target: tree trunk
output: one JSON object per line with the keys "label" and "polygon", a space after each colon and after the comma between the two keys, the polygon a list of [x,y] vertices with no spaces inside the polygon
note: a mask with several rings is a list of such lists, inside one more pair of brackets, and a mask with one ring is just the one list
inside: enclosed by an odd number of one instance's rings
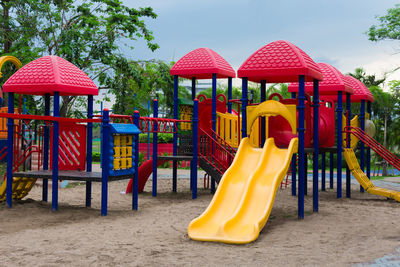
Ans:
{"label": "tree trunk", "polygon": [[10,27],[9,18],[10,0],[4,0],[0,2],[3,9],[3,16],[4,24],[2,25],[4,34],[3,37],[4,42],[3,47],[3,53],[9,53],[12,43],[10,39],[9,34],[11,30]]}
{"label": "tree trunk", "polygon": [[69,106],[72,101],[73,101],[75,97],[73,96],[62,96],[62,103],[60,109],[60,117],[67,117],[68,111]]}

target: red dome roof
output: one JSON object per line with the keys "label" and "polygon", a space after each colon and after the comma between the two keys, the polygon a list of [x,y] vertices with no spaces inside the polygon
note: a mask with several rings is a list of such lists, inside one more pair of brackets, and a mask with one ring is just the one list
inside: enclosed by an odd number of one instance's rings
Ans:
{"label": "red dome roof", "polygon": [[7,80],[3,87],[3,92],[12,92],[21,94],[42,95],[49,93],[52,95],[56,92],[60,92],[60,95],[98,95],[98,88],[90,78],[82,71],[74,65],[66,60],[57,56],[45,56],[29,63],[20,69]]}
{"label": "red dome roof", "polygon": [[235,72],[228,62],[216,52],[208,48],[199,48],[190,52],[177,61],[171,69],[170,72],[171,75],[177,75],[181,77],[190,79],[194,77],[198,79],[211,79],[213,74],[217,74],[217,78],[221,78],[236,77]]}
{"label": "red dome roof", "polygon": [[368,88],[360,81],[352,76],[346,75],[345,78],[346,79],[350,82],[354,90],[354,93],[351,98],[351,102],[361,102],[361,100],[364,100],[372,102],[374,101],[374,98],[372,94]]}
{"label": "red dome roof", "polygon": [[[323,76],[323,81],[319,83],[319,89],[320,95],[335,95],[336,97],[338,91],[344,91],[342,92],[353,94],[353,89],[349,81],[345,79],[344,75],[338,70],[334,67],[326,63],[317,63],[322,72]],[[308,81],[305,85],[305,89],[306,93],[313,94],[313,83]],[[298,92],[298,83],[291,83],[288,87],[288,92]]]}
{"label": "red dome roof", "polygon": [[321,71],[315,62],[302,50],[288,41],[279,40],[268,44],[259,49],[250,56],[241,66],[238,71],[238,77],[248,77],[249,81],[258,82],[265,80],[270,83],[283,82],[293,82],[298,81],[300,75],[305,75],[307,81],[311,81],[314,79],[322,80],[323,77]]}

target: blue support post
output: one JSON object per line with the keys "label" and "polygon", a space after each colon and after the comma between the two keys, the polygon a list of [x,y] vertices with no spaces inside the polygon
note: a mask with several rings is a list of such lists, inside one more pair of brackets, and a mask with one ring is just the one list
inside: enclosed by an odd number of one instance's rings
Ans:
{"label": "blue support post", "polygon": [[[173,118],[177,120],[178,118],[178,86],[179,80],[177,75],[174,75],[174,90],[173,97],[174,103]],[[173,186],[173,192],[177,192],[177,161],[173,159],[173,183],[172,188]],[[173,138],[173,156],[177,156],[177,147],[178,133],[174,131]],[[176,129],[178,129],[178,125],[176,125]]]}
{"label": "blue support post", "polygon": [[[293,154],[291,163],[292,179],[292,196],[296,196],[296,179],[297,165],[296,167],[297,161],[297,155],[295,154]],[[291,93],[291,98],[294,99],[296,99],[296,93],[294,92]]]}
{"label": "blue support post", "polygon": [[304,164],[305,180],[304,191],[304,195],[307,195],[308,194],[307,190],[308,192],[308,157],[307,153],[305,153],[304,158]]}
{"label": "blue support post", "polygon": [[[90,123],[87,123],[87,156],[86,172],[92,172],[92,149],[93,129],[93,123],[89,122]],[[90,207],[91,205],[92,181],[87,181],[86,184],[86,207]],[[93,95],[88,95],[88,118],[91,119],[93,118]]]}
{"label": "blue support post", "polygon": [[249,78],[245,77],[243,78],[242,79],[242,100],[241,98],[242,105],[241,109],[242,115],[242,128],[241,126],[242,138],[248,137],[247,136],[247,112],[246,110],[248,102],[248,79]]}
{"label": "blue support post", "polygon": [[304,147],[305,145],[304,140],[305,134],[304,136],[305,128],[305,87],[305,76],[300,74],[299,79],[299,83],[298,106],[297,105],[298,112],[298,116],[299,120],[298,125],[298,135],[299,143],[298,147],[299,161],[299,176],[298,199],[298,215],[299,219],[304,219],[304,197],[306,182],[306,169],[304,168],[305,164],[305,154]]}
{"label": "blue support post", "polygon": [[227,102],[228,108],[228,113],[232,113],[232,102],[229,101],[232,100],[232,77],[228,77],[228,104]]}
{"label": "blue support post", "polygon": [[321,166],[321,173],[322,171],[321,178],[321,191],[326,191],[326,153],[324,153],[326,152],[322,153]]}
{"label": "blue support post", "polygon": [[[154,123],[153,130],[153,172],[152,191],[152,196],[155,197],[157,196],[157,162],[158,154],[157,156],[158,150],[158,146],[157,141],[158,137],[157,130],[158,132],[157,123]],[[158,118],[158,100],[154,98],[153,103],[153,116],[154,118]]]}
{"label": "blue support post", "polygon": [[[360,167],[363,172],[365,171],[365,146],[363,142],[360,142]],[[361,122],[360,125],[362,130],[365,131],[365,100],[361,100],[360,121]],[[360,192],[364,193],[364,189],[361,185],[360,188]]]}
{"label": "blue support post", "polygon": [[109,112],[108,108],[103,110],[102,125],[102,135],[101,150],[102,158],[101,156],[102,164],[102,169],[101,204],[101,216],[107,216],[108,189],[108,183],[110,159],[109,150],[111,134],[110,132],[109,117]]}
{"label": "blue support post", "polygon": [[[216,74],[212,74],[212,129],[215,133],[216,131],[216,105],[217,97],[216,93],[217,85],[217,78]],[[215,191],[216,184],[215,180],[211,177],[211,192],[214,193]],[[212,151],[214,154],[214,144],[212,144]]]}
{"label": "blue support post", "polygon": [[[261,119],[261,138],[260,147],[263,147],[264,144],[266,139],[266,119],[267,118],[263,117]],[[261,103],[265,101],[266,101],[266,80],[261,80],[261,90],[260,101]]]}
{"label": "blue support post", "polygon": [[[346,109],[347,113],[346,126],[349,127],[350,127],[351,119],[351,98],[350,93],[346,93]],[[351,197],[351,180],[350,170],[346,163],[346,197],[349,198]],[[351,146],[351,136],[348,132],[346,135],[346,144],[347,148],[350,148]]]}
{"label": "blue support post", "polygon": [[319,177],[318,172],[319,168],[318,164],[319,154],[319,81],[314,78],[313,85],[313,146],[314,150],[313,155],[313,211],[318,213],[319,205],[319,195],[318,197],[319,191],[319,187],[318,189],[319,181]]}
{"label": "blue support post", "polygon": [[[14,133],[14,121],[12,118],[8,118],[7,121],[7,167],[6,190],[6,201],[7,207],[11,208],[12,206],[12,192],[13,172],[13,159],[14,153],[13,155],[14,139],[13,141]],[[9,93],[8,96],[8,113],[13,114],[14,112],[14,93]]]}
{"label": "blue support post", "polygon": [[[371,170],[370,166],[371,162],[371,151],[370,147],[367,147],[367,154],[366,159],[367,157],[366,168],[366,173],[368,178],[370,179]],[[369,100],[367,103],[367,113],[368,111],[370,118],[368,119],[372,120],[372,108],[371,103]]]}
{"label": "blue support post", "polygon": [[[59,149],[59,124],[56,120],[53,123],[53,140],[52,153],[53,151],[52,158],[52,210],[57,212],[58,208],[58,171]],[[53,113],[54,117],[59,117],[60,115],[60,96],[59,92],[54,92]]]}
{"label": "blue support post", "polygon": [[[43,170],[48,170],[49,168],[49,154],[50,130],[49,125],[45,125],[44,127],[43,146]],[[43,179],[42,192],[42,201],[48,202],[48,179]],[[45,96],[44,107],[44,115],[46,116],[50,116],[50,94],[46,92]]]}
{"label": "blue support post", "polygon": [[[134,179],[132,185],[133,186],[132,191],[132,209],[134,210],[138,210],[138,178],[139,158],[139,134],[136,134],[134,138],[135,138],[135,146],[134,150],[135,160],[134,165],[135,163],[135,168]],[[133,117],[133,121],[135,125],[139,128],[139,118],[140,116],[139,111],[135,110]]]}
{"label": "blue support post", "polygon": [[329,185],[330,189],[333,189],[334,173],[334,153],[332,152],[330,152],[330,178]]}
{"label": "blue support post", "polygon": [[[192,83],[191,87],[192,95],[192,101],[194,101],[196,97],[196,78],[194,77],[192,77]],[[192,166],[193,164],[193,159],[190,163],[191,171],[190,178],[191,176],[190,183],[190,190],[192,190],[193,186],[193,180],[192,178],[194,174],[193,175],[193,170],[196,169]],[[192,117],[193,119],[193,115],[192,113]],[[194,107],[193,108],[194,110]],[[192,129],[193,131],[193,128]],[[194,154],[194,151],[193,152]],[[197,188],[196,189],[197,191]],[[192,193],[193,195],[193,192]]]}
{"label": "blue support post", "polygon": [[341,198],[342,196],[342,115],[343,111],[342,100],[342,92],[340,91],[338,92],[337,103],[337,128],[336,126],[337,134],[337,198]]}
{"label": "blue support post", "polygon": [[198,101],[199,100],[195,99],[193,105],[192,127],[193,139],[193,157],[191,166],[192,170],[191,172],[192,176],[191,178],[192,180],[192,199],[196,199],[197,197],[197,175],[198,155]]}

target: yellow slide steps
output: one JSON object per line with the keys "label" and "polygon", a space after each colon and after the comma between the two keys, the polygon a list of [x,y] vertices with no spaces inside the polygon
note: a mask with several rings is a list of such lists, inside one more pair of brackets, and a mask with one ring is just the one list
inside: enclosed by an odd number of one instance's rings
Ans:
{"label": "yellow slide steps", "polygon": [[211,202],[202,215],[192,221],[189,225],[188,230],[188,234],[191,239],[203,241],[215,241],[227,243],[248,243],[256,240],[267,221],[272,208],[276,192],[288,169],[291,161],[292,154],[297,152],[298,141],[297,138],[292,139],[288,149],[280,149],[276,147],[273,138],[269,138],[265,143],[263,149],[251,147],[248,138],[244,138],[240,144],[239,149],[231,166],[225,173]]}
{"label": "yellow slide steps", "polygon": [[[33,178],[18,177],[14,177],[13,179],[12,188],[13,194],[12,198],[15,199],[21,199],[27,195],[30,191],[36,182],[37,179]],[[6,180],[4,180],[4,181],[0,187],[0,202],[2,202],[6,200]]]}
{"label": "yellow slide steps", "polygon": [[378,195],[393,199],[400,202],[400,192],[388,189],[377,187],[371,182],[366,175],[361,169],[353,149],[351,148],[344,148],[344,155],[347,164],[349,168],[353,175],[364,189],[371,194]]}

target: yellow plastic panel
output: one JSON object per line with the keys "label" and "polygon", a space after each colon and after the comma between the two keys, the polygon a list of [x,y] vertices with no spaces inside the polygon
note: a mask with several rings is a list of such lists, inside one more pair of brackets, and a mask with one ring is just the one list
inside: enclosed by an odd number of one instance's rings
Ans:
{"label": "yellow plastic panel", "polygon": [[132,137],[134,136],[130,135],[126,135],[126,145],[128,146],[132,146]]}
{"label": "yellow plastic panel", "polygon": [[121,135],[120,138],[120,146],[122,146],[122,147],[127,145],[126,135]]}
{"label": "yellow plastic panel", "polygon": [[127,163],[126,159],[124,158],[120,160],[120,168],[122,169],[126,169]]}
{"label": "yellow plastic panel", "polygon": [[112,148],[114,149],[114,158],[118,158],[121,157],[121,147],[116,147]]}
{"label": "yellow plastic panel", "polygon": [[[359,140],[359,139],[354,136],[355,135],[350,134],[350,138],[351,142],[350,145],[353,150],[357,145]],[[350,125],[353,127],[360,127],[360,123],[358,115],[357,115],[350,121]],[[347,125],[347,120],[346,116],[343,115],[342,118],[342,131],[344,131],[344,129]],[[343,133],[342,136],[343,143],[343,147],[347,147],[347,133]]]}
{"label": "yellow plastic panel", "polygon": [[212,201],[204,213],[189,224],[188,231],[189,237],[195,240],[208,241],[215,241],[229,243],[248,243],[256,239],[268,218],[272,207],[276,192],[288,169],[291,161],[292,154],[297,152],[297,138],[292,139],[288,149],[280,149],[275,146],[273,138],[269,138],[266,142],[263,149],[256,149],[250,146],[248,138],[244,138],[241,143],[233,163],[224,176]]}
{"label": "yellow plastic panel", "polygon": [[126,167],[128,168],[132,168],[132,158],[127,158],[126,161]]}
{"label": "yellow plastic panel", "polygon": [[126,157],[132,157],[132,147],[127,147],[126,150]]}
{"label": "yellow plastic panel", "polygon": [[128,147],[122,147],[120,148],[121,152],[121,157],[125,158],[127,155],[127,151]]}
{"label": "yellow plastic panel", "polygon": [[115,159],[114,158],[113,163],[114,170],[118,170],[121,169],[121,159]]}
{"label": "yellow plastic panel", "polygon": [[121,136],[117,135],[113,135],[114,139],[114,146],[121,146]]}

